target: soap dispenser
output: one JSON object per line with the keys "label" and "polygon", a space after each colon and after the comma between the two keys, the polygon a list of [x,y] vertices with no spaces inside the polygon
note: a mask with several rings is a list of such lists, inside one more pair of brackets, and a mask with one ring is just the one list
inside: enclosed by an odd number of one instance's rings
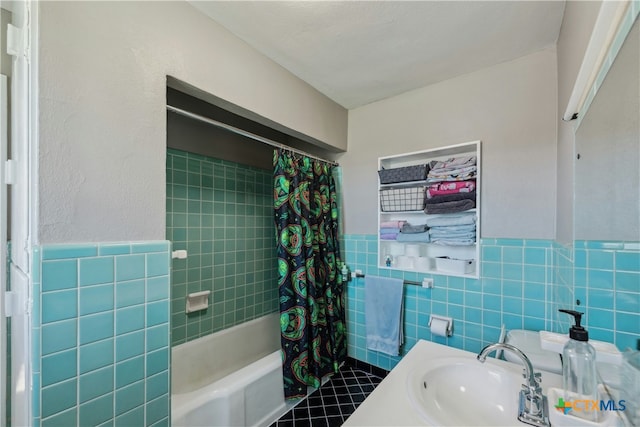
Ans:
{"label": "soap dispenser", "polygon": [[583,313],[572,310],[560,309],[559,311],[573,316],[575,323],[570,329],[569,334],[570,338],[563,348],[563,378],[564,402],[572,402],[572,409],[569,414],[597,423],[599,405],[598,396],[598,384],[596,370],[596,351],[588,342],[588,331],[580,325]]}

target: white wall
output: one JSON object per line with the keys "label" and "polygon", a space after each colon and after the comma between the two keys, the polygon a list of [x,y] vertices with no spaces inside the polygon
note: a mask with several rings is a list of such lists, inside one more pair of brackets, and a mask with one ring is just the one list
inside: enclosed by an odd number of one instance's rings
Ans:
{"label": "white wall", "polygon": [[565,111],[592,32],[601,4],[601,0],[595,1],[566,1],[562,25],[557,45],[558,79],[558,113],[557,117],[558,125],[558,184],[557,203],[556,236],[557,240],[565,244],[573,242],[574,214],[573,206],[575,142],[573,124],[562,120],[562,116]]}
{"label": "white wall", "polygon": [[575,240],[640,240],[640,21],[636,21],[576,132],[576,149],[580,156],[575,165],[575,211],[574,218]]}
{"label": "white wall", "polygon": [[184,1],[174,2],[40,2],[40,123],[40,188],[40,243],[165,239],[165,226],[166,76],[170,75],[277,123],[341,150],[346,149],[347,113],[344,109],[248,46]]}
{"label": "white wall", "polygon": [[556,53],[554,47],[527,56],[349,111],[349,151],[340,157],[344,178],[345,232],[350,234],[377,233],[377,157],[482,139],[482,237],[538,238],[554,239],[556,192],[556,125],[557,109],[556,72]]}
{"label": "white wall", "polygon": [[11,73],[11,64],[12,66],[11,56],[6,53],[6,36],[5,32],[8,24],[12,22],[12,13],[8,10],[1,8],[0,11],[0,24],[3,31],[0,35],[0,73],[10,77]]}

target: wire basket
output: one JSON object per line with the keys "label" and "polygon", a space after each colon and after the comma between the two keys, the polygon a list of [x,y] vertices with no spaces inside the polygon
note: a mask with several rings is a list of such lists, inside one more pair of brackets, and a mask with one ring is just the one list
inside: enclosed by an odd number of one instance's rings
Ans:
{"label": "wire basket", "polygon": [[424,186],[419,187],[410,187],[394,189],[388,189],[380,190],[380,197],[381,211],[386,212],[417,211],[422,211],[425,206],[425,195]]}

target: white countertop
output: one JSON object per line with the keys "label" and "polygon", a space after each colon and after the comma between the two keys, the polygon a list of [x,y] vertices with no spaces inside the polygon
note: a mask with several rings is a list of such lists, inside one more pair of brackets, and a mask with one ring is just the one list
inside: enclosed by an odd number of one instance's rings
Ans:
{"label": "white countertop", "polygon": [[[423,340],[420,340],[345,422],[343,426],[417,426],[428,425],[420,415],[417,410],[412,407],[407,391],[407,380],[410,372],[422,366],[427,366],[432,360],[452,357],[475,359],[478,354]],[[562,387],[562,376],[542,371],[542,380],[541,385],[544,391],[549,387]],[[497,364],[518,374],[522,373],[523,365],[499,360],[489,356],[485,363],[490,364]],[[527,425],[517,421],[517,414],[514,413],[514,425]],[[554,403],[549,401],[550,409],[552,409]],[[482,425],[480,420],[478,425]]]}

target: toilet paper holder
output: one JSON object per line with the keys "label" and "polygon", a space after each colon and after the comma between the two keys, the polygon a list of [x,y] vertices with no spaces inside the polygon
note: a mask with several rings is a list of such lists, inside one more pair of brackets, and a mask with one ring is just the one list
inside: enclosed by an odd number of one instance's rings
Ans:
{"label": "toilet paper holder", "polygon": [[453,335],[453,320],[451,317],[447,317],[435,315],[430,315],[430,316],[428,325],[430,329],[434,320],[438,323],[442,322],[446,322],[446,335],[449,337]]}

